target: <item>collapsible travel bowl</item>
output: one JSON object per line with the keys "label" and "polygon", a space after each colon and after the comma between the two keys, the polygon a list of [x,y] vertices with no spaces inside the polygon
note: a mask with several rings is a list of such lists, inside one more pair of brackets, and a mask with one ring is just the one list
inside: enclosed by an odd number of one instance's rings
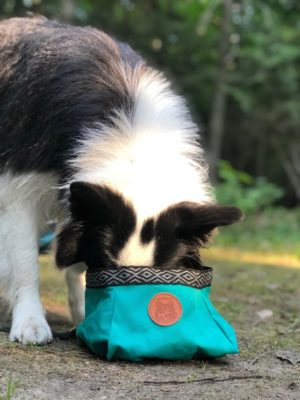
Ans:
{"label": "collapsible travel bowl", "polygon": [[86,317],[76,329],[77,337],[88,346],[91,351],[109,360],[114,359],[121,359],[139,361],[145,358],[155,358],[177,360],[196,358],[217,357],[238,352],[238,345],[234,330],[223,318],[213,306],[209,297],[212,280],[212,268],[206,267],[200,270],[192,269],[172,269],[164,270],[153,267],[120,267],[101,270],[97,272],[87,272],[86,281]]}

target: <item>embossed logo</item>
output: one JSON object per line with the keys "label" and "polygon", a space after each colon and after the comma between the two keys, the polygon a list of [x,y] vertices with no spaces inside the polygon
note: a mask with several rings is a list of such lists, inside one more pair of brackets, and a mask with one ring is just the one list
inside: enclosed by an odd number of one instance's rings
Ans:
{"label": "embossed logo", "polygon": [[170,293],[159,293],[152,298],[149,303],[148,310],[149,315],[152,320],[157,324],[163,326],[168,326],[174,324],[181,318],[182,314],[182,306],[180,302],[177,297]]}

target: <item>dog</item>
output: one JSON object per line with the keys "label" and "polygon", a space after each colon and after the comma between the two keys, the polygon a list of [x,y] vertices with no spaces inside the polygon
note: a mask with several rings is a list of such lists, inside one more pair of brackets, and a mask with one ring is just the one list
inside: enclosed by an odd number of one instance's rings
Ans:
{"label": "dog", "polygon": [[61,24],[42,17],[14,18],[0,22],[0,285],[2,295],[10,304],[12,311],[12,324],[9,339],[23,343],[45,344],[53,339],[39,296],[38,279],[38,238],[47,228],[47,221],[56,219],[58,223],[56,262],[59,268],[65,268],[70,308],[75,325],[84,317],[84,291],[82,276],[86,268],[93,270],[107,266],[148,266],[198,268],[202,265],[198,247],[204,246],[216,227],[238,221],[242,215],[239,209],[216,204],[208,178],[208,171],[199,139],[198,129],[193,121],[183,98],[175,93],[167,79],[127,45],[92,27],[78,27]]}

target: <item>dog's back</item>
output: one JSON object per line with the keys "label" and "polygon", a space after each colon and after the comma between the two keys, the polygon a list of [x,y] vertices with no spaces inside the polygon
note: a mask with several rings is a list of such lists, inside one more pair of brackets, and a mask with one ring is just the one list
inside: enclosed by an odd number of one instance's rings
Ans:
{"label": "dog's back", "polygon": [[141,59],[126,45],[116,42],[104,33],[92,28],[73,27],[52,22],[42,17],[38,18],[16,18],[0,22],[0,66],[0,170],[5,168],[18,172],[36,170],[41,172],[54,170],[65,176],[67,167],[66,159],[74,149],[74,144],[81,134],[82,124],[88,125],[92,122],[104,122],[113,109],[123,107],[132,108],[132,93],[128,93],[128,88],[120,65],[135,66]]}

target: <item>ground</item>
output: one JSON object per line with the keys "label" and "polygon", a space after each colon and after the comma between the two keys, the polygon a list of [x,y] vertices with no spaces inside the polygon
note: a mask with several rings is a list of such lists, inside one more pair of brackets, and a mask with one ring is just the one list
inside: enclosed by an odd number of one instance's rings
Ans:
{"label": "ground", "polygon": [[[213,303],[228,321],[232,323],[238,334],[240,350],[240,355],[226,357],[213,361],[166,362],[150,361],[142,363],[112,362],[103,361],[92,355],[83,348],[79,347],[75,339],[65,340],[56,339],[52,344],[45,346],[22,346],[8,341],[8,333],[0,332],[0,399],[23,399],[154,399],[220,399],[224,400],[263,399],[300,399],[300,262],[294,261],[284,258],[269,258],[260,256],[257,263],[255,257],[250,258],[239,253],[224,252],[220,249],[206,254],[207,263],[214,266],[215,273],[212,294]],[[66,292],[62,273],[53,266],[49,256],[41,256],[42,272],[41,292],[51,326],[58,332],[70,328],[66,303]],[[3,307],[0,311],[0,326],[7,327],[10,319]],[[14,390],[13,397],[6,394]]]}

